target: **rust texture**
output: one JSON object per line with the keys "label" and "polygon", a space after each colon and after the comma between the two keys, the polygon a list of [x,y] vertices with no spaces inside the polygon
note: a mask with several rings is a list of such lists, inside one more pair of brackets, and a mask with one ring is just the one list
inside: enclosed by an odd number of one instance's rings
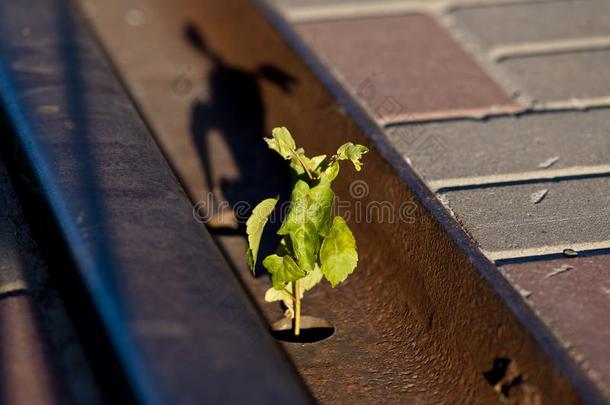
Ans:
{"label": "rust texture", "polygon": [[[277,165],[260,163],[271,159],[259,137],[275,126],[287,126],[309,153],[330,153],[341,142],[352,141],[373,146],[360,175],[346,168],[336,185],[338,197],[354,206],[375,201],[389,201],[398,209],[401,202],[410,202],[405,221],[351,221],[362,254],[358,269],[346,284],[332,291],[327,285],[312,291],[304,301],[304,313],[328,319],[338,329],[330,339],[312,345],[283,344],[314,396],[324,403],[496,403],[506,396],[512,403],[581,403],[581,398],[573,382],[581,377],[577,373],[566,378],[555,361],[572,370],[555,343],[500,274],[476,250],[407,166],[391,166],[383,143],[373,139],[346,112],[338,100],[251,1],[222,2],[209,0],[151,1],[137,7],[145,18],[136,26],[124,23],[132,6],[129,1],[113,0],[102,4],[89,0],[80,0],[144,114],[194,202],[202,200],[211,189],[234,203],[239,196],[249,201],[273,195],[275,184],[267,184],[258,190],[234,193],[241,176],[268,175]],[[262,302],[263,291],[270,285],[266,277],[253,278],[245,266],[243,235],[218,233],[215,237],[270,323],[283,316],[279,306]],[[269,80],[257,74],[264,65],[281,70],[283,80]],[[356,199],[349,194],[354,180],[364,180],[368,191]],[[177,92],[172,83],[179,77],[188,77],[186,90]],[[208,149],[193,153],[203,137],[210,138]],[[205,48],[192,39],[195,32],[205,40]],[[200,123],[216,122],[212,128]]]}

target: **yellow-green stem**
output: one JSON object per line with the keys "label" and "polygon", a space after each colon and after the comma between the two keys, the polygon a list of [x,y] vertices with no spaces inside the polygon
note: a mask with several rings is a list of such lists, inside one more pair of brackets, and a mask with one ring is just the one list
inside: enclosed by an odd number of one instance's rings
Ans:
{"label": "yellow-green stem", "polygon": [[300,323],[301,301],[300,280],[296,280],[293,285],[293,288],[295,296],[295,314],[294,333],[297,337],[300,333]]}

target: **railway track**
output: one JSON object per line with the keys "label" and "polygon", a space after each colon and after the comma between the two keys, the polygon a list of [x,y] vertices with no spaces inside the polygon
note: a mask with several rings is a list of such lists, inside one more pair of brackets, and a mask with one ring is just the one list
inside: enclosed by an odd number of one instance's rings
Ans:
{"label": "railway track", "polygon": [[[379,126],[309,48],[287,20],[266,2],[201,0],[151,1],[135,6],[124,0],[93,1],[23,0],[16,4],[0,3],[0,96],[4,126],[1,134],[0,199],[0,343],[0,347],[15,347],[5,359],[0,348],[0,364],[25,364],[0,371],[0,403],[244,403],[367,403],[605,403],[604,395],[520,294],[485,256],[415,172],[387,142]],[[234,208],[238,202],[254,203],[286,188],[287,181],[276,161],[268,160],[261,136],[280,124],[290,128],[307,150],[323,153],[348,140],[371,146],[361,184],[349,174],[337,183],[339,197],[353,209],[381,201],[408,209],[406,221],[353,221],[361,253],[359,269],[343,289],[319,288],[305,304],[309,314],[327,318],[336,329],[330,338],[310,345],[275,341],[268,326],[282,317],[282,309],[261,299],[270,280],[251,276],[244,258],[245,238],[233,222],[207,227],[193,215],[212,206],[209,196]],[[355,183],[366,188],[355,194]]]}

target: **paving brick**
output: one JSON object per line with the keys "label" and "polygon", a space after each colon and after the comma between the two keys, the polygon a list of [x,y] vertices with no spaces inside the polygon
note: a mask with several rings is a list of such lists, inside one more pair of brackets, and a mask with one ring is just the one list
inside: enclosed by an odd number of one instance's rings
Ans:
{"label": "paving brick", "polygon": [[585,98],[606,97],[610,96],[610,50],[599,50],[588,52],[578,52],[562,54],[533,56],[520,58],[510,58],[499,63],[505,69],[519,89],[534,100],[545,101],[551,101],[566,100],[574,98]]}
{"label": "paving brick", "polygon": [[[456,191],[451,191],[441,194],[443,198],[458,218],[484,250],[489,252],[519,249],[527,249],[566,244],[578,244],[610,241],[610,178],[596,178],[598,179],[575,180]],[[533,203],[533,194],[548,189],[546,196],[538,203]]]}
{"label": "paving brick", "polygon": [[517,108],[508,96],[452,38],[430,17],[422,15],[407,15],[391,17],[365,18],[297,24],[297,28],[312,46],[328,63],[330,68],[338,73],[378,119],[383,122],[428,116],[454,116],[485,113],[498,106],[512,110]]}
{"label": "paving brick", "polygon": [[[610,328],[610,255],[539,261],[515,264],[507,264],[502,267],[506,274],[518,288],[531,292],[528,299],[543,319],[566,343],[570,347],[570,351],[597,381],[610,381]],[[548,277],[563,266],[568,266],[572,269]]]}
{"label": "paving brick", "polygon": [[509,5],[505,4],[494,7],[489,6],[458,9],[452,14],[458,26],[471,33],[485,50],[495,45],[574,38],[610,35],[610,3],[606,0],[573,0],[569,1],[539,2],[520,2]]}
{"label": "paving brick", "polygon": [[[584,112],[572,112],[537,114],[530,114],[517,117],[500,117],[482,121],[452,121],[424,124],[409,124],[389,128],[387,132],[395,148],[407,158],[422,177],[426,180],[495,175],[542,170],[546,170],[543,166],[551,164],[547,169],[562,169],[577,166],[600,165],[608,164],[610,153],[610,110],[601,109]],[[432,153],[424,145],[434,143],[439,145],[439,153]],[[560,158],[552,164],[555,157]]]}

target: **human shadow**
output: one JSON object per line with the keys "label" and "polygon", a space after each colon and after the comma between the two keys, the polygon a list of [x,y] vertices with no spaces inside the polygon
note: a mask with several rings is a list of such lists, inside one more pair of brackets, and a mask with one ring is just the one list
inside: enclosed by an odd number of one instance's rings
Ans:
{"label": "human shadow", "polygon": [[[191,135],[199,156],[211,202],[207,216],[207,227],[214,233],[245,233],[245,223],[253,207],[263,199],[279,195],[283,200],[289,195],[290,175],[287,163],[269,149],[263,139],[266,134],[265,107],[261,92],[261,83],[266,81],[277,86],[285,93],[290,93],[297,79],[272,65],[261,65],[254,69],[247,70],[234,66],[227,62],[207,44],[203,35],[193,24],[187,24],[184,30],[186,40],[212,66],[206,78],[209,85],[206,99],[194,101],[191,112]],[[274,218],[269,228],[277,229],[279,218]],[[261,248],[261,257],[267,247],[265,243]],[[223,204],[229,208],[222,211]]]}

